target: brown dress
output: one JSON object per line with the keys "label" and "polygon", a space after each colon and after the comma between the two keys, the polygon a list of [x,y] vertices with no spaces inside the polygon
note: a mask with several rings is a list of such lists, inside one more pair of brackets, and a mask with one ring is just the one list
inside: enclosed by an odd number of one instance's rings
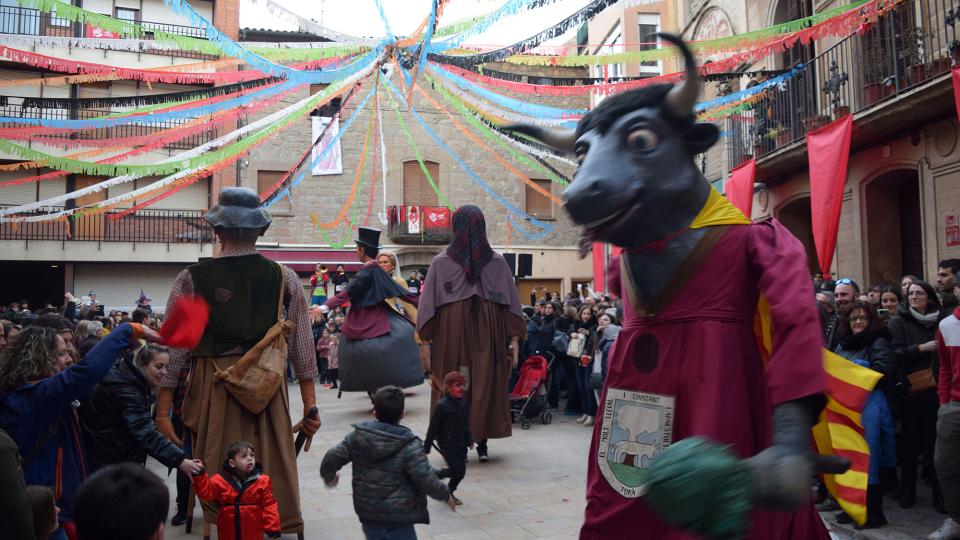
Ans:
{"label": "brown dress", "polygon": [[[512,367],[512,356],[509,346],[511,336],[522,336],[526,330],[522,318],[510,312],[509,306],[474,297],[449,303],[437,308],[436,315],[419,330],[421,339],[432,341],[431,354],[431,370],[435,378],[442,380],[446,373],[459,370],[468,378],[469,384],[465,398],[469,404],[470,428],[474,439],[502,438],[511,436],[511,421],[508,396],[508,381]],[[433,391],[431,409],[443,394]]]}

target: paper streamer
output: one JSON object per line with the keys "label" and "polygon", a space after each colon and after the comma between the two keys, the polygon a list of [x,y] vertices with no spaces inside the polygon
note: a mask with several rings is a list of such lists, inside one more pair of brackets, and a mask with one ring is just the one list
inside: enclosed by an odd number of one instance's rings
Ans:
{"label": "paper streamer", "polygon": [[[521,210],[502,197],[481,178],[446,144],[420,115],[414,107],[408,110],[432,140],[442,149],[451,156],[466,173],[493,198],[511,213],[529,222],[541,231],[537,233],[530,233],[520,227],[521,233],[530,240],[534,241],[544,239],[555,231],[554,227],[548,223],[543,222]],[[402,95],[389,79],[382,78],[397,98],[402,100]]]}
{"label": "paper streamer", "polygon": [[285,19],[292,21],[297,24],[299,31],[313,34],[330,40],[336,42],[353,42],[371,44],[374,40],[367,38],[363,38],[341,33],[325,27],[314,21],[298,14],[279,4],[271,0],[251,0],[254,4],[263,5],[273,14]]}

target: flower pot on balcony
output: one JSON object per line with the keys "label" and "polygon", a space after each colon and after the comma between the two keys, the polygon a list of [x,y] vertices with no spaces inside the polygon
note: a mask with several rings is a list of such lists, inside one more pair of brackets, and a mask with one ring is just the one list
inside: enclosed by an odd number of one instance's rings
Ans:
{"label": "flower pot on balcony", "polygon": [[949,58],[938,58],[932,61],[931,61],[928,67],[928,72],[931,76],[935,76],[949,71],[951,69],[953,61]]}
{"label": "flower pot on balcony", "polygon": [[891,85],[886,85],[882,83],[869,83],[864,86],[864,97],[866,105],[871,105],[880,101],[894,94],[895,88]]}
{"label": "flower pot on balcony", "polygon": [[792,137],[792,133],[788,130],[784,130],[779,133],[777,139],[777,148],[779,148],[788,145],[792,142],[793,138]]}
{"label": "flower pot on balcony", "polygon": [[825,115],[818,115],[816,116],[808,117],[803,119],[804,132],[808,133],[817,129],[829,123],[831,119]]}
{"label": "flower pot on balcony", "polygon": [[900,89],[905,88],[917,84],[926,80],[926,66],[922,64],[912,65],[901,75],[900,80]]}
{"label": "flower pot on balcony", "polygon": [[850,106],[837,106],[833,108],[833,119],[836,120],[845,116],[850,113]]}

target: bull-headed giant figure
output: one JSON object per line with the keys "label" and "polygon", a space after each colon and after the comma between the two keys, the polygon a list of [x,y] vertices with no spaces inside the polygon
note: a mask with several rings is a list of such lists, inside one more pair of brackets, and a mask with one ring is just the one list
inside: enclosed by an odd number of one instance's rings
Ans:
{"label": "bull-headed giant figure", "polygon": [[[803,245],[775,220],[752,223],[713,189],[695,165],[693,156],[708,149],[719,138],[715,125],[695,122],[693,107],[700,91],[696,62],[680,38],[662,33],[661,37],[681,48],[686,64],[686,81],[673,85],[651,86],[608,97],[568,132],[526,125],[508,127],[576,155],[580,166],[564,195],[565,206],[573,220],[584,227],[584,241],[605,241],[625,249],[612,263],[610,289],[625,300],[624,326],[612,351],[590,452],[586,517],[580,538],[644,537],[665,540],[689,540],[696,534],[717,538],[820,540],[829,538],[810,500],[813,471],[842,472],[845,460],[814,457],[809,433],[825,402],[820,335]],[[754,335],[754,323],[761,294],[766,299],[773,327],[772,350],[762,356]],[[655,457],[624,455],[624,447],[656,445]]]}

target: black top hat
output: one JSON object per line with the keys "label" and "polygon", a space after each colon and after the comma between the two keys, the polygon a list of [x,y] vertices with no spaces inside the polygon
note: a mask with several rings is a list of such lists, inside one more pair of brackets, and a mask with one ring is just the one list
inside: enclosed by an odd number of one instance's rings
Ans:
{"label": "black top hat", "polygon": [[354,241],[358,244],[370,247],[376,249],[383,247],[379,245],[379,239],[381,231],[378,229],[363,227],[358,227],[358,238]]}
{"label": "black top hat", "polygon": [[218,200],[218,204],[202,217],[213,227],[248,229],[260,229],[270,225],[271,219],[269,212],[261,206],[259,195],[253,189],[246,187],[228,187],[221,190]]}

